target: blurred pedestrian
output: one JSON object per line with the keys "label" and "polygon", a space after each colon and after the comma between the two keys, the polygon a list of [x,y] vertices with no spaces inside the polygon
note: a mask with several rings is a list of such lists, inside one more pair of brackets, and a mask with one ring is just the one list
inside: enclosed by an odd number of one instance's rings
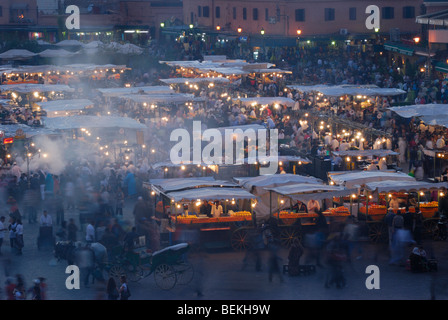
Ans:
{"label": "blurred pedestrian", "polygon": [[277,274],[280,280],[280,282],[283,282],[282,269],[281,271],[280,263],[282,259],[281,258],[278,253],[279,249],[279,246],[275,240],[269,244],[268,250],[269,248],[268,267],[268,276],[269,282],[272,282],[274,274]]}
{"label": "blurred pedestrian", "polygon": [[[91,275],[93,276],[95,265],[95,256],[93,250],[87,246],[82,247],[80,244],[76,250],[75,255],[75,264],[79,267],[81,275],[83,279],[84,286],[89,289],[89,280]],[[93,284],[94,279],[92,279]]]}
{"label": "blurred pedestrian", "polygon": [[325,282],[325,288],[330,288],[334,283],[338,289],[346,287],[346,280],[344,276],[343,264],[347,259],[347,249],[344,244],[342,240],[342,233],[337,232],[329,236],[329,242],[327,246],[327,263],[329,267]]}
{"label": "blurred pedestrian", "polygon": [[41,300],[47,300],[47,288],[46,279],[43,277],[39,277],[38,279],[40,282],[40,294]]}
{"label": "blurred pedestrian", "polygon": [[22,255],[22,250],[24,246],[23,229],[23,225],[20,218],[17,221],[16,231],[16,235],[15,244],[17,251],[16,255]]}
{"label": "blurred pedestrian", "polygon": [[4,224],[5,222],[5,218],[6,217],[2,216],[0,218],[0,255],[2,255],[1,249],[3,242],[6,230],[8,230],[8,228],[6,228]]}
{"label": "blurred pedestrian", "polygon": [[78,228],[75,223],[73,218],[71,218],[69,219],[69,223],[67,226],[67,240],[69,241],[76,242],[77,240],[77,236]]}
{"label": "blurred pedestrian", "polygon": [[6,298],[8,300],[15,300],[14,294],[14,290],[16,287],[16,283],[14,283],[14,279],[12,277],[8,277],[5,282],[5,286]]}
{"label": "blurred pedestrian", "polygon": [[28,291],[28,293],[30,293],[32,298],[30,299],[35,300],[42,300],[41,293],[40,280],[38,279],[34,279],[33,281],[33,285]]}
{"label": "blurred pedestrian", "polygon": [[20,283],[18,283],[13,292],[14,298],[14,300],[26,300],[26,295],[24,287],[24,285]]}
{"label": "blurred pedestrian", "polygon": [[120,278],[120,282],[121,284],[119,289],[120,299],[121,300],[127,300],[130,298],[131,294],[127,281],[126,276],[122,275]]}
{"label": "blurred pedestrian", "polygon": [[304,252],[304,249],[298,238],[294,239],[291,247],[288,254],[288,273],[290,276],[294,276],[299,275],[300,260]]}
{"label": "blurred pedestrian", "polygon": [[109,300],[116,300],[120,297],[119,293],[115,280],[113,277],[110,277],[108,281],[106,291],[108,299]]}

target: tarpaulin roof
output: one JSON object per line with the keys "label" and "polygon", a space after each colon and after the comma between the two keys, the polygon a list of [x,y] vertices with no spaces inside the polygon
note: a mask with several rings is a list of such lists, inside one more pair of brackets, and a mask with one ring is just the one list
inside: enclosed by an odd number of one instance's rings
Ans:
{"label": "tarpaulin roof", "polygon": [[410,181],[385,180],[385,181],[370,182],[365,184],[366,188],[372,191],[385,192],[414,192],[432,190],[436,190],[448,187],[448,183],[446,182],[435,183],[414,181],[410,182]]}
{"label": "tarpaulin roof", "polygon": [[73,116],[53,118],[45,118],[45,127],[50,129],[57,130],[77,129],[86,128],[116,128],[139,129],[146,129],[145,125],[131,118],[126,117],[110,116],[103,116],[84,115],[80,116]]}
{"label": "tarpaulin roof", "polygon": [[370,182],[391,180],[400,181],[406,181],[411,182],[416,181],[416,179],[406,174],[401,172],[383,171],[344,171],[340,172],[329,172],[328,175],[331,180],[336,184],[350,188],[358,187],[365,184]]}
{"label": "tarpaulin roof", "polygon": [[250,190],[254,187],[263,187],[292,183],[308,183],[315,184],[323,181],[315,177],[290,174],[274,174],[272,175],[267,175],[252,177],[235,177],[234,180],[241,186],[246,189]]}
{"label": "tarpaulin roof", "polygon": [[374,85],[357,86],[355,85],[339,85],[335,86],[321,85],[308,86],[304,85],[287,85],[288,88],[302,92],[319,92],[326,96],[333,96],[337,97],[347,95],[358,96],[356,95],[367,96],[391,96],[404,94],[407,92],[401,89],[391,88],[381,88]]}
{"label": "tarpaulin roof", "polygon": [[228,181],[222,180],[216,180],[212,177],[205,177],[203,178],[183,178],[161,179],[152,179],[148,182],[153,186],[154,186],[159,190],[163,192],[169,192],[182,190],[187,189],[193,189],[207,187],[238,187],[238,185],[234,183]]}
{"label": "tarpaulin roof", "polygon": [[248,98],[244,98],[234,99],[235,101],[239,101],[245,106],[250,106],[254,104],[257,105],[271,105],[276,104],[283,105],[292,106],[296,103],[293,99],[285,97],[252,97]]}
{"label": "tarpaulin roof", "polygon": [[152,93],[162,94],[163,93],[174,93],[174,90],[169,86],[143,86],[141,87],[134,87],[112,88],[100,88],[95,90],[99,91],[104,97],[116,97],[129,94]]}
{"label": "tarpaulin roof", "polygon": [[177,202],[180,201],[208,200],[221,200],[221,201],[233,199],[237,200],[240,199],[255,199],[256,197],[244,189],[238,188],[214,187],[210,188],[206,187],[204,188],[199,188],[186,190],[182,191],[178,191],[166,193],[166,196],[173,200]]}
{"label": "tarpaulin roof", "polygon": [[355,150],[337,151],[333,151],[331,152],[335,155],[344,156],[356,156],[367,157],[371,156],[382,157],[394,155],[399,155],[399,153],[392,150],[384,149],[369,149],[367,150]]}
{"label": "tarpaulin roof", "polygon": [[57,100],[42,102],[37,102],[36,104],[42,108],[40,109],[42,109],[48,112],[62,111],[66,111],[81,110],[85,108],[94,104],[91,100],[85,99],[72,99],[68,100]]}
{"label": "tarpaulin roof", "polygon": [[68,85],[52,84],[54,85],[38,84],[20,83],[22,84],[18,84],[4,85],[0,86],[0,90],[3,92],[8,91],[14,91],[22,93],[40,92],[74,92],[75,90],[69,86]]}
{"label": "tarpaulin roof", "polygon": [[228,83],[231,81],[229,79],[222,77],[199,77],[197,78],[178,78],[160,79],[160,81],[165,83],[168,84],[187,84],[196,83],[207,82],[211,83],[215,82]]}

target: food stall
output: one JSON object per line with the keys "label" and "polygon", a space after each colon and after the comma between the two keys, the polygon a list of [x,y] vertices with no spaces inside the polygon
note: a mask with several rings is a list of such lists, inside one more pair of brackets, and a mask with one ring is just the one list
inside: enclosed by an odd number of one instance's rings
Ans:
{"label": "food stall", "polygon": [[[395,213],[399,212],[404,215],[407,212],[413,213],[420,212],[422,216],[424,229],[426,234],[431,235],[433,239],[437,239],[439,230],[436,224],[440,218],[439,209],[440,199],[446,196],[446,191],[448,186],[447,182],[434,183],[417,181],[413,182],[388,180],[377,182],[369,182],[364,185],[364,193],[372,200],[372,204],[369,203],[366,207],[360,209],[360,213],[366,215],[371,219],[367,219],[368,223],[370,221],[382,223],[383,219],[387,212],[392,197],[395,197],[400,205],[398,209],[393,208]],[[385,232],[385,226],[375,225],[371,225],[371,229],[376,229],[376,236],[379,236],[380,229]]]}
{"label": "food stall", "polygon": [[80,115],[85,112],[87,108],[91,108],[95,103],[88,99],[70,99],[68,100],[58,100],[37,102],[35,105],[43,111],[46,117],[56,117],[65,116]]}
{"label": "food stall", "polygon": [[[164,214],[168,218],[171,231],[175,240],[180,238],[184,240],[197,241],[200,246],[206,248],[232,247],[236,250],[247,248],[247,230],[254,227],[255,222],[253,210],[256,205],[256,197],[234,183],[222,180],[216,180],[210,177],[202,178],[166,179],[152,179],[144,187],[149,188],[155,204],[161,202]],[[207,207],[207,203],[214,207],[216,202],[220,202],[218,206],[223,212],[217,215],[211,207]]]}
{"label": "food stall", "polygon": [[400,154],[392,150],[384,149],[369,149],[367,150],[354,150],[336,151],[332,151],[332,155],[341,157],[347,169],[353,168],[355,170],[373,170],[371,171],[379,170],[383,171],[387,170],[391,170],[394,166],[392,158],[397,156]]}
{"label": "food stall", "polygon": [[272,213],[278,211],[279,207],[277,202],[273,201],[272,194],[273,193],[266,189],[287,185],[304,183],[315,184],[322,183],[322,180],[311,176],[306,176],[286,173],[288,174],[283,174],[263,175],[252,177],[235,177],[232,179],[240,185],[240,186],[250,192],[258,198],[258,202],[256,208],[256,217],[258,222],[263,222],[268,220],[272,215]]}
{"label": "food stall", "polygon": [[271,194],[271,204],[273,199],[276,195],[277,208],[276,212],[271,212],[271,217],[276,219],[279,230],[280,239],[284,245],[290,246],[295,238],[300,238],[303,233],[314,230],[312,227],[316,225],[319,211],[326,217],[327,222],[330,226],[344,221],[352,215],[351,209],[344,206],[326,206],[325,200],[353,193],[357,191],[338,186],[331,186],[321,183],[314,184],[312,183],[300,183],[296,184],[290,184],[272,188],[266,188]]}

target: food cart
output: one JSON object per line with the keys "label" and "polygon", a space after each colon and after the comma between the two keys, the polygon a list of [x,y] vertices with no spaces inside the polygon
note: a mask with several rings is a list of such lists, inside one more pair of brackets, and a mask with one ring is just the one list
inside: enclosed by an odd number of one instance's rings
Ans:
{"label": "food cart", "polygon": [[[253,208],[256,204],[256,197],[234,183],[222,180],[216,180],[210,177],[202,178],[168,179],[159,179],[151,180],[147,185],[151,190],[151,196],[159,198],[162,202],[165,215],[169,219],[168,223],[172,239],[174,236],[174,241],[179,240],[194,242],[204,248],[210,248],[231,247],[236,250],[246,249],[247,245],[247,228],[253,228],[254,224]],[[201,207],[208,202],[216,202],[217,200],[222,208],[222,214],[213,216],[205,214]]]}
{"label": "food cart", "polygon": [[[325,207],[324,200],[331,199],[354,192],[356,190],[349,190],[343,187],[337,186],[331,186],[323,184],[299,183],[270,188],[265,188],[270,192],[271,212],[271,218],[277,220],[275,224],[278,228],[277,234],[282,245],[289,247],[295,239],[301,239],[303,234],[309,231],[313,231],[318,217],[318,212],[322,212],[330,226],[344,221],[351,216],[350,208],[344,206],[332,207],[334,206]],[[272,210],[272,199],[276,194],[277,209],[274,213]],[[296,202],[298,204],[302,203],[307,205],[300,206],[300,205],[295,206]]]}
{"label": "food cart", "polygon": [[[389,202],[393,196],[397,197],[400,204],[399,209],[393,209],[395,213],[399,212],[403,214],[407,212],[414,213],[420,211],[423,219],[424,234],[438,240],[439,231],[437,224],[440,218],[439,211],[439,204],[441,197],[445,196],[448,183],[444,182],[437,183],[423,182],[418,181],[412,182],[402,181],[386,180],[384,181],[366,183],[363,187],[366,197],[372,200],[372,205],[367,202],[365,207],[361,208],[360,213],[366,215],[366,221],[369,226],[369,236],[374,242],[385,240],[387,233],[387,228],[383,220],[389,207]],[[409,201],[414,198],[413,202]]]}

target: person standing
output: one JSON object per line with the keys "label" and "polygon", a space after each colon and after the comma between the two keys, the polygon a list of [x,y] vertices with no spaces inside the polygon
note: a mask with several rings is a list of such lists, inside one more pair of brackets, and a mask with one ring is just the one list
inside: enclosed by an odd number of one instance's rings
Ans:
{"label": "person standing", "polygon": [[120,215],[123,216],[124,197],[124,194],[121,188],[116,188],[116,203],[115,214],[116,216]]}
{"label": "person standing", "polygon": [[212,216],[216,218],[220,217],[223,213],[223,209],[219,202],[220,201],[215,201],[214,205],[212,207],[211,212]]}
{"label": "person standing", "polygon": [[1,251],[2,243],[3,245],[3,240],[5,235],[5,231],[8,230],[4,225],[5,219],[4,215],[3,217],[2,215],[0,218],[0,256],[2,255]]}
{"label": "person standing", "polygon": [[52,219],[51,215],[48,214],[47,210],[44,210],[43,213],[40,218],[40,226],[43,227],[51,227],[52,225]]}
{"label": "person standing", "polygon": [[129,288],[127,283],[126,276],[122,275],[120,278],[121,285],[119,291],[120,296],[120,300],[128,300],[131,295]]}
{"label": "person standing", "polygon": [[78,228],[75,223],[73,218],[70,218],[69,223],[67,227],[67,240],[69,241],[76,242],[77,240],[77,236]]}
{"label": "person standing", "polygon": [[86,242],[89,243],[95,242],[95,229],[92,221],[89,221],[88,225],[86,227]]}
{"label": "person standing", "polygon": [[17,222],[15,218],[11,217],[9,227],[8,225],[10,244],[11,250],[13,253],[15,249],[16,235]]}
{"label": "person standing", "polygon": [[113,277],[110,277],[108,281],[107,286],[106,293],[107,291],[108,300],[117,300],[119,296],[119,292],[115,281]]}
{"label": "person standing", "polygon": [[24,246],[23,229],[23,225],[20,218],[17,220],[16,233],[16,238],[15,243],[17,251],[17,255],[22,255],[22,249]]}

